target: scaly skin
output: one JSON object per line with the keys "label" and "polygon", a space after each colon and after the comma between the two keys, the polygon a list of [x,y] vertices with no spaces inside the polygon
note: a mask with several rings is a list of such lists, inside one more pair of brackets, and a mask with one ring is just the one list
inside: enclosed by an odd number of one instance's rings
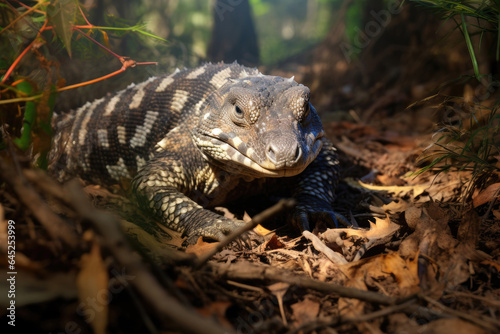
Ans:
{"label": "scaly skin", "polygon": [[131,180],[138,202],[147,207],[167,227],[183,232],[192,239],[199,236],[219,240],[244,222],[228,219],[206,209],[252,193],[278,193],[295,198],[298,204],[292,214],[294,223],[307,230],[320,218],[337,222],[332,207],[335,187],[338,180],[338,163],[334,147],[325,139],[320,119],[309,101],[309,89],[290,79],[261,75],[259,71],[234,64],[208,64],[195,69],[178,71],[168,76],[154,77],[145,82],[87,104],[74,112],[56,118],[55,127],[54,147],[50,153],[49,171],[62,181],[77,176],[92,183],[110,185],[119,183],[124,179]]}

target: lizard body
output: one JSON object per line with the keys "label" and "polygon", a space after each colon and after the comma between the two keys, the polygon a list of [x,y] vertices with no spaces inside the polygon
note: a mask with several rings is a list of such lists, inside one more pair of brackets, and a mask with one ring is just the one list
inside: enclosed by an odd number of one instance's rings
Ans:
{"label": "lizard body", "polygon": [[244,222],[223,217],[207,209],[250,193],[280,193],[296,199],[297,205],[292,215],[294,222],[307,230],[318,219],[326,217],[336,222],[335,215],[331,207],[338,178],[338,163],[335,150],[329,141],[325,139],[321,122],[316,111],[310,103],[310,90],[291,79],[263,75],[256,70],[236,64],[219,63],[178,71],[170,75],[159,76],[86,104],[72,113],[61,115],[55,119],[54,147],[49,154],[49,172],[62,181],[77,176],[92,183],[106,185],[118,184],[124,179],[132,181],[133,191],[138,201],[168,227],[182,232],[191,237],[201,236],[219,240]]}

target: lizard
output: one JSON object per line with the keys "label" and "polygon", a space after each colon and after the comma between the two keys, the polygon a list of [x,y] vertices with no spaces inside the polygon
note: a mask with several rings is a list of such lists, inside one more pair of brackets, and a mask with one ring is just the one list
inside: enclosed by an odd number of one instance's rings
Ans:
{"label": "lizard", "polygon": [[310,89],[291,78],[264,75],[254,68],[245,67],[236,63],[209,63],[193,69],[176,70],[173,74],[156,76],[139,84],[131,84],[125,89],[85,104],[75,111],[58,115],[53,118],[54,135],[52,148],[49,154],[49,172],[61,181],[77,177],[94,184],[109,186],[129,179],[135,200],[166,227],[181,232],[193,241],[200,236],[208,239],[221,240],[232,231],[244,224],[241,220],[226,218],[209,209],[245,195],[281,193],[296,200],[296,205],[290,215],[294,224],[307,231],[320,219],[326,219],[331,223],[338,224],[337,215],[332,207],[339,176],[339,165],[336,150],[325,136],[322,124],[317,112],[310,102]]}

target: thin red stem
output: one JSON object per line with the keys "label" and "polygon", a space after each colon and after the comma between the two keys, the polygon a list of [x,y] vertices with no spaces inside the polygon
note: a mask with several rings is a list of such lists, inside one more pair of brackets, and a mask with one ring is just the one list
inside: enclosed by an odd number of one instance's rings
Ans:
{"label": "thin red stem", "polygon": [[137,65],[158,65],[158,62],[139,62],[137,63],[135,64]]}
{"label": "thin red stem", "polygon": [[46,19],[43,26],[42,27],[39,31],[37,35],[33,40],[23,51],[16,59],[6,72],[3,78],[0,82],[0,84],[4,84],[20,61],[33,46],[35,42],[40,36],[41,32],[45,30],[44,29],[47,24],[47,19]]}
{"label": "thin red stem", "polygon": [[75,30],[82,34],[82,35],[98,45],[99,46],[119,59],[124,58],[113,52],[103,45],[97,41],[87,34],[85,33],[75,26],[74,29]]}
{"label": "thin red stem", "polygon": [[80,5],[78,7],[82,16],[86,22],[89,26],[93,26],[92,25],[88,20],[84,14],[82,9]]}
{"label": "thin red stem", "polygon": [[127,67],[122,67],[122,68],[114,72],[104,76],[88,81],[85,82],[72,85],[57,89],[58,93],[59,92],[76,88],[95,83],[104,80],[121,73],[125,71]]}
{"label": "thin red stem", "polygon": [[[18,0],[13,0],[17,3],[23,7],[30,10],[33,8],[25,4]],[[36,8],[34,11],[41,14],[45,14],[45,12],[40,10],[36,10]],[[8,5],[11,6],[10,3],[7,2]],[[14,9],[15,11],[15,8]]]}

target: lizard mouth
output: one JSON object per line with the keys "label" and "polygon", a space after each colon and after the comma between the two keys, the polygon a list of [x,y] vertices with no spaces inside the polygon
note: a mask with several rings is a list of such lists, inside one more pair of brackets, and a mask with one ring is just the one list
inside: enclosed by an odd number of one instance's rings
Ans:
{"label": "lizard mouth", "polygon": [[309,138],[306,138],[306,142],[310,142],[307,156],[295,165],[277,168],[271,161],[265,159],[262,163],[256,162],[261,160],[252,148],[247,148],[238,137],[225,140],[215,136],[205,134],[206,140],[197,140],[197,144],[202,150],[206,154],[219,161],[224,161],[224,166],[229,168],[233,171],[255,177],[285,177],[294,176],[301,173],[316,157],[319,153],[322,147],[322,142],[321,138],[325,136],[322,130],[315,136],[309,133]]}

